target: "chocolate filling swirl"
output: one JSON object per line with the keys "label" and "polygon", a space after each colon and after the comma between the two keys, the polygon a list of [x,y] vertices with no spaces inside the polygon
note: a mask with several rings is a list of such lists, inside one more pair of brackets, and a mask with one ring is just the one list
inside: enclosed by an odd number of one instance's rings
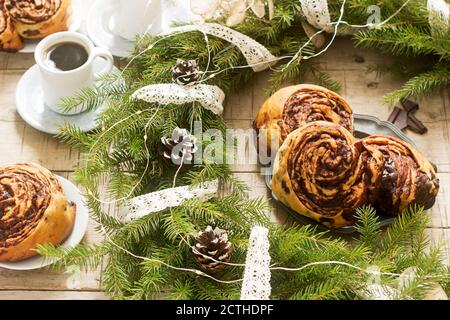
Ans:
{"label": "chocolate filling swirl", "polygon": [[258,139],[258,150],[264,152],[263,155],[273,155],[289,134],[302,126],[315,121],[325,121],[342,126],[353,134],[353,114],[352,110],[346,101],[336,93],[323,87],[309,84],[301,84],[280,89],[269,98],[265,102],[256,116],[253,126],[257,133]]}
{"label": "chocolate filling swirl", "polygon": [[282,117],[283,121],[282,131],[283,141],[288,134],[304,124],[316,121],[326,121],[339,124],[352,133],[353,129],[352,111],[344,100],[336,94],[327,90],[319,90],[306,87],[297,91],[289,97],[284,106]]}
{"label": "chocolate filling swirl", "polygon": [[6,13],[2,10],[2,3],[0,0],[0,35],[6,30],[7,24],[7,17]]}
{"label": "chocolate filling swirl", "polygon": [[371,136],[358,141],[342,126],[330,122],[318,121],[307,124],[292,132],[279,150],[275,164],[272,182],[272,190],[279,200],[296,211],[330,227],[338,227],[354,224],[354,210],[365,205],[373,205],[379,214],[392,215],[401,214],[413,204],[429,209],[433,206],[439,189],[439,181],[436,176],[436,168],[422,155],[410,145],[398,139],[388,136]]}
{"label": "chocolate filling swirl", "polygon": [[[381,167],[384,163],[369,161],[370,155],[355,144],[355,139],[348,130],[339,125],[322,121],[310,123],[291,133],[279,151],[277,166],[274,170],[273,188],[275,193],[280,200],[300,212],[304,212],[312,218],[331,226],[351,225],[354,221],[353,214],[355,209],[367,203],[375,190],[381,177]],[[377,156],[382,160],[382,155],[378,152]]]}
{"label": "chocolate filling swirl", "polygon": [[439,181],[436,175],[436,168],[421,154],[408,144],[398,139],[387,136],[370,136],[360,141],[360,143],[366,150],[375,149],[383,154],[384,162],[378,195],[373,204],[379,212],[388,215],[395,215],[401,213],[410,206],[414,204],[421,206],[427,209],[431,208],[435,202],[439,187]]}
{"label": "chocolate filling swirl", "polygon": [[42,22],[48,20],[52,17],[57,13],[61,6],[61,0],[5,0],[5,7],[8,11],[10,16],[15,20],[20,21],[26,24],[33,24]]}
{"label": "chocolate filling swirl", "polygon": [[16,245],[29,236],[36,228],[42,219],[52,199],[52,190],[56,190],[62,192],[61,186],[54,176],[30,166],[20,165],[15,166],[0,167],[0,249]]}

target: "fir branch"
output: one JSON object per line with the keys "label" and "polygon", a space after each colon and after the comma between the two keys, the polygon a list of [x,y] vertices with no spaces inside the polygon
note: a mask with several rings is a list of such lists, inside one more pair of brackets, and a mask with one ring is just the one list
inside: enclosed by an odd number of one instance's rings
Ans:
{"label": "fir branch", "polygon": [[355,226],[359,234],[359,239],[357,239],[357,243],[362,246],[368,246],[372,252],[376,252],[379,243],[381,232],[379,225],[379,220],[375,210],[373,207],[368,206],[368,207],[359,208],[356,212],[355,216],[358,222]]}
{"label": "fir branch", "polygon": [[172,300],[187,300],[191,298],[194,294],[194,286],[192,281],[191,280],[187,280],[183,282],[179,280],[176,280],[173,286],[170,291],[167,295],[168,298]]}
{"label": "fir branch", "polygon": [[323,71],[313,69],[311,72],[315,80],[316,84],[324,87],[332,91],[338,92],[342,89],[342,84],[337,80],[333,79],[329,74]]}
{"label": "fir branch", "polygon": [[69,122],[65,122],[59,129],[59,132],[56,137],[57,138],[68,145],[81,151],[82,152],[87,152],[92,142],[89,135],[85,133],[77,126]]}
{"label": "fir branch", "polygon": [[442,56],[442,59],[449,59],[450,55],[448,51],[448,47],[450,44],[449,40],[436,42],[430,34],[428,29],[420,26],[407,25],[403,26],[399,26],[385,27],[377,30],[361,31],[354,36],[356,46],[368,48],[379,48],[385,52],[397,56],[410,56],[429,55],[433,54]]}
{"label": "fir branch", "polygon": [[89,112],[96,109],[101,106],[105,101],[105,97],[97,89],[93,88],[81,88],[75,96],[67,97],[62,98],[59,104],[59,109],[63,112],[69,112],[76,108],[81,108]]}
{"label": "fir branch", "polygon": [[[208,54],[203,33],[193,32],[164,39],[147,36],[141,38],[128,68],[122,72],[120,81],[113,77],[102,79],[93,90],[82,92],[67,103],[69,108],[80,104],[92,109],[105,102],[110,106],[99,115],[99,128],[88,134],[66,124],[58,137],[82,151],[88,152],[76,173],[77,179],[87,190],[86,200],[93,218],[116,244],[137,255],[155,259],[184,268],[200,268],[190,249],[197,232],[210,224],[227,230],[235,248],[231,261],[243,264],[250,231],[255,222],[270,228],[270,255],[275,266],[299,267],[309,262],[336,260],[351,263],[363,269],[375,264],[383,271],[403,272],[407,267],[416,266],[420,269],[419,282],[402,295],[420,296],[424,292],[417,288],[424,282],[426,287],[439,283],[448,286],[448,270],[439,259],[442,251],[437,248],[428,253],[423,249],[429,244],[424,232],[426,224],[421,210],[413,207],[383,234],[377,224],[369,208],[361,208],[359,227],[362,235],[356,246],[306,227],[285,228],[271,224],[265,215],[268,207],[263,199],[247,199],[249,188],[233,177],[229,166],[210,164],[195,165],[190,172],[180,174],[177,184],[197,184],[217,178],[230,184],[230,193],[206,202],[186,201],[179,207],[146,216],[128,224],[123,224],[98,201],[101,188],[107,188],[109,198],[133,196],[171,186],[176,168],[167,164],[158,154],[157,150],[161,136],[170,134],[175,126],[190,128],[194,120],[202,120],[203,129],[216,128],[224,132],[225,120],[196,104],[162,106],[128,99],[135,90],[145,85],[171,81],[171,70],[178,58],[196,59],[201,68],[206,69]],[[70,263],[88,268],[95,267],[101,254],[106,258],[106,267],[102,274],[102,285],[111,296],[118,299],[147,299],[161,296],[188,299],[235,299],[239,297],[240,284],[227,285],[190,273],[172,270],[153,260],[145,261],[130,256],[106,240],[96,247],[82,246],[71,251],[62,251],[58,248],[42,248],[42,253],[62,258],[61,265]],[[444,37],[430,39],[426,11],[423,2],[414,0],[400,15],[381,30],[372,30],[356,35],[361,46],[382,46],[386,52],[416,56],[434,57],[426,72],[439,71],[448,78],[448,69],[444,68],[448,59],[448,40]],[[272,299],[299,298],[355,299],[366,275],[343,266],[328,265],[313,267],[292,273],[272,272]],[[253,15],[236,28],[263,44],[276,56],[293,55],[307,39],[301,29],[300,3],[287,0],[278,0],[274,20],[257,19]],[[227,94],[245,84],[254,75],[250,68],[243,69],[227,68],[246,65],[246,61],[237,48],[220,39],[210,36],[208,42],[213,58],[212,70],[228,70],[205,82],[223,88]],[[312,74],[316,82],[335,89],[336,82],[316,67],[313,61],[308,60],[279,66],[272,76],[272,89],[277,89],[288,81],[302,82],[306,75]],[[367,5],[380,4],[386,17],[396,11],[403,1],[397,0],[350,0],[345,19],[351,22],[365,23]],[[431,88],[449,85],[435,74],[429,74],[426,81],[412,84],[405,94],[418,93],[422,95]],[[223,280],[236,280],[242,277],[242,267],[228,267],[216,276]],[[341,1],[329,1],[332,19],[339,13]],[[314,54],[316,49],[311,44],[302,51],[306,55]],[[393,279],[382,278],[382,283],[393,285]],[[379,245],[375,246],[375,239],[379,239]]]}
{"label": "fir branch", "polygon": [[171,241],[173,241],[176,239],[189,239],[194,238],[198,233],[194,227],[190,218],[181,208],[175,208],[170,210],[163,220],[164,220],[164,228],[166,237]]}
{"label": "fir branch", "polygon": [[436,90],[450,86],[450,70],[447,65],[442,64],[438,64],[431,70],[427,72],[417,75],[404,84],[402,88],[387,95],[383,98],[386,103],[392,105],[396,103],[402,99],[410,97],[417,99],[423,98],[427,94],[434,90]]}
{"label": "fir branch", "polygon": [[382,256],[387,256],[392,253],[401,248],[402,250],[408,248],[408,245],[412,238],[414,238],[423,233],[428,221],[428,216],[424,212],[424,208],[413,206],[402,213],[386,231],[379,245],[379,251]]}
{"label": "fir branch", "polygon": [[49,245],[41,245],[36,249],[37,253],[44,256],[48,259],[57,261],[52,264],[51,268],[59,270],[63,269],[67,266],[74,265],[78,266],[82,270],[93,270],[97,269],[108,252],[108,248],[104,245],[90,244],[81,244],[74,247],[69,247]]}

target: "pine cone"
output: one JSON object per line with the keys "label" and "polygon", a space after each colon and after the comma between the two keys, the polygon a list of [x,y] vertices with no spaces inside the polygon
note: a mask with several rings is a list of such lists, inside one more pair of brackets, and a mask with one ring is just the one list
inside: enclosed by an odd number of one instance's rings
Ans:
{"label": "pine cone", "polygon": [[197,241],[196,245],[192,247],[193,252],[203,269],[210,272],[218,272],[225,268],[225,264],[217,262],[218,261],[226,263],[230,261],[232,250],[233,252],[233,245],[228,240],[227,232],[216,227],[213,231],[212,226],[208,226],[204,232],[200,232]]}
{"label": "pine cone", "polygon": [[187,85],[191,84],[200,80],[200,71],[195,60],[186,60],[178,59],[176,64],[172,71],[172,78],[174,82],[180,85]]}
{"label": "pine cone", "polygon": [[185,129],[181,129],[177,127],[173,130],[172,137],[161,137],[160,153],[165,159],[173,161],[171,162],[178,166],[183,162],[185,164],[192,164],[194,159],[194,155],[198,150],[197,141],[196,137],[192,135]]}

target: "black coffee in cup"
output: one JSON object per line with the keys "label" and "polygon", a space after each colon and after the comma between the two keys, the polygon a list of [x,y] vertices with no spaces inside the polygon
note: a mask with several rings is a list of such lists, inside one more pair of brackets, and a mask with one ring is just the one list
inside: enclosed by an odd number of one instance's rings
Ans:
{"label": "black coffee in cup", "polygon": [[88,60],[89,56],[88,52],[84,46],[75,42],[62,42],[53,46],[46,50],[46,56],[44,60],[47,66],[53,69],[63,71],[67,71],[74,70],[84,65]]}

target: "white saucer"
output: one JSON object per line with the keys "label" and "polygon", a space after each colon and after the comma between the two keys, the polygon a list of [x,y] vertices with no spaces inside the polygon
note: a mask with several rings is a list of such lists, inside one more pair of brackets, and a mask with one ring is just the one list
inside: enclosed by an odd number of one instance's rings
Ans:
{"label": "white saucer", "polygon": [[[71,182],[64,178],[57,176],[64,190],[66,196],[68,200],[75,203],[77,207],[76,214],[73,230],[71,234],[62,245],[68,247],[72,247],[80,243],[86,233],[88,225],[89,211],[85,204],[85,201],[79,189]],[[39,255],[34,257],[20,261],[14,262],[0,262],[0,268],[3,268],[13,270],[31,270],[43,268],[57,261],[57,259],[51,259]]]}
{"label": "white saucer", "polygon": [[[72,0],[71,9],[72,9],[71,18],[70,16],[68,31],[78,32],[81,28],[84,15],[84,11],[83,0]],[[21,53],[34,53],[37,46],[41,40],[24,40],[25,47],[17,52]]]}
{"label": "white saucer", "polygon": [[[96,117],[108,106],[106,104],[94,111],[73,115],[64,115],[56,113],[47,107],[44,102],[44,96],[42,91],[39,67],[35,64],[23,75],[18,84],[16,90],[16,109],[24,121],[37,130],[53,135],[57,134],[60,127],[66,122],[70,123],[78,127],[84,132],[91,131],[97,127]],[[98,58],[94,64],[94,68],[100,70],[105,62],[102,58]],[[113,72],[120,72],[114,66]]]}
{"label": "white saucer", "polygon": [[[86,27],[88,35],[93,42],[98,46],[105,47],[109,49],[115,57],[127,57],[132,53],[134,45],[133,42],[119,36],[115,35],[110,31],[109,22],[113,12],[116,8],[115,4],[115,0],[97,0],[93,5],[88,15]],[[189,12],[186,0],[174,0],[170,1],[163,1],[161,15],[163,15],[162,24],[162,32],[166,32],[173,23],[186,23],[190,21]]]}

